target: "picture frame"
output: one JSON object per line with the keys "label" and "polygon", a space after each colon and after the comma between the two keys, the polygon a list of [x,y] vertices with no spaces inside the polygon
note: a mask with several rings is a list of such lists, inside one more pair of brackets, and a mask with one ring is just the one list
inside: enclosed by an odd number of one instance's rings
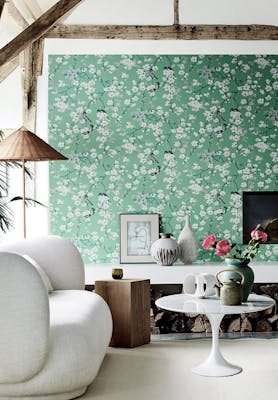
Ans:
{"label": "picture frame", "polygon": [[159,214],[135,214],[137,213],[128,214],[120,214],[120,263],[155,263],[151,256],[151,246],[153,242],[159,238]]}

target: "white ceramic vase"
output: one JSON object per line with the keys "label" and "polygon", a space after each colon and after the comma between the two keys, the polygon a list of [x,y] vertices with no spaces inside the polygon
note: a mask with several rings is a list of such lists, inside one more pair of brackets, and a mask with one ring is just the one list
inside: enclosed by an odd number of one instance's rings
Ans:
{"label": "white ceramic vase", "polygon": [[189,215],[186,215],[186,219],[185,226],[181,232],[178,239],[179,251],[179,258],[183,263],[184,264],[190,264],[194,261],[195,261],[198,255],[198,241],[196,236],[190,225],[190,219]]}
{"label": "white ceramic vase", "polygon": [[199,274],[191,273],[190,274],[186,274],[183,285],[183,293],[199,298],[202,298],[215,295],[215,291],[216,279],[214,275],[213,274],[203,273]]}
{"label": "white ceramic vase", "polygon": [[157,240],[152,244],[151,249],[151,254],[153,259],[160,265],[165,266],[169,266],[173,265],[176,260],[178,259],[179,255],[179,248],[178,244],[175,240],[171,238],[171,234],[167,233],[160,233],[161,238]]}

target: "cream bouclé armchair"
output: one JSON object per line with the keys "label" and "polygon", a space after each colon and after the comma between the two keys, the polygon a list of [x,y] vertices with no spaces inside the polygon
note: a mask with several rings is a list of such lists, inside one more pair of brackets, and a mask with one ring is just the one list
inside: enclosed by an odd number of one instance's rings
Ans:
{"label": "cream boucl\u00e9 armchair", "polygon": [[110,310],[102,298],[96,294],[84,290],[84,265],[79,252],[69,240],[56,236],[50,236],[42,238],[26,239],[13,244],[0,244],[0,390],[0,399],[37,400],[57,400],[72,399],[84,393],[97,374],[110,340],[112,332],[112,320]]}

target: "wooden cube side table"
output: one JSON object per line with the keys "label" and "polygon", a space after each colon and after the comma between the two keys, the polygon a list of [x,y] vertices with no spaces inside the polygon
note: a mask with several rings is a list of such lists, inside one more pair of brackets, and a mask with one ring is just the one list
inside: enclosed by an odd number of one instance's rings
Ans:
{"label": "wooden cube side table", "polygon": [[113,332],[110,346],[121,347],[134,347],[145,344],[150,342],[150,280],[134,280],[125,279],[121,280],[115,280],[95,281],[95,293],[99,294],[107,303],[111,311],[113,320]]}

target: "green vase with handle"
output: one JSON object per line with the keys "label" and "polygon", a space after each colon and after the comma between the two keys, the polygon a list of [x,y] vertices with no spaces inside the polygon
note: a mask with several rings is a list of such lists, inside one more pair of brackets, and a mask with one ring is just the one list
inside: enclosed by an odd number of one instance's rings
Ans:
{"label": "green vase with handle", "polygon": [[234,273],[233,270],[237,270],[241,272],[244,276],[245,280],[245,283],[243,287],[243,296],[242,301],[245,302],[247,301],[248,297],[251,292],[253,288],[254,280],[254,273],[252,269],[248,264],[250,260],[242,260],[234,258],[225,258],[225,263],[227,264],[228,270],[231,272],[224,272],[222,276],[221,277],[223,281],[233,279],[235,280],[238,279],[238,275],[235,271]]}

